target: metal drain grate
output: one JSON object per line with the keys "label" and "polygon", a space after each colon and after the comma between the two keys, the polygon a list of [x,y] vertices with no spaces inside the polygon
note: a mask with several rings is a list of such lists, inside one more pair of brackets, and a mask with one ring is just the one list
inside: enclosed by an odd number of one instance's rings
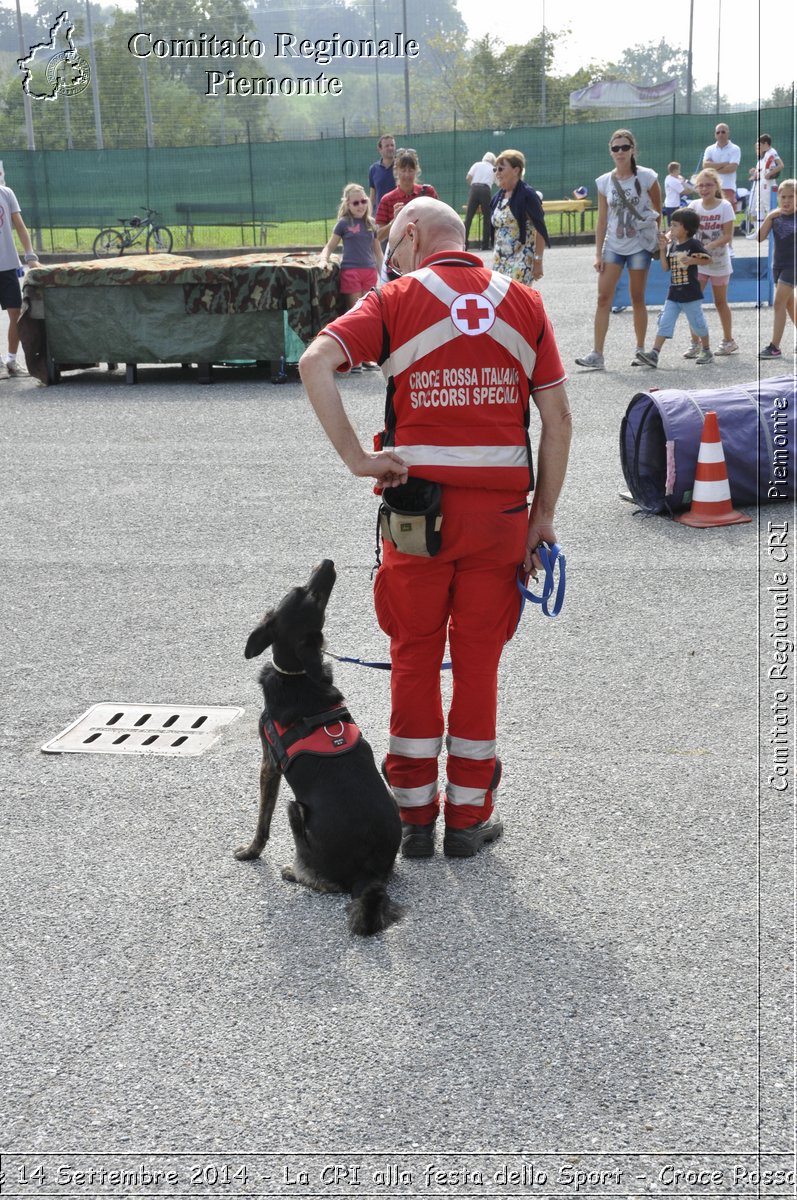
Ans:
{"label": "metal drain grate", "polygon": [[94,705],[56,737],[42,746],[42,751],[52,753],[64,752],[185,756],[202,754],[220,737],[223,730],[245,711],[239,707],[228,707],[156,704],[99,703]]}

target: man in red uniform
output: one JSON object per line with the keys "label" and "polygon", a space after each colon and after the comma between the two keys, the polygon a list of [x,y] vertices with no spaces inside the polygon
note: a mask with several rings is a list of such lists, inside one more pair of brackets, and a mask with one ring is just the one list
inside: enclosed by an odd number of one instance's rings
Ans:
{"label": "man in red uniform", "polygon": [[[378,622],[391,639],[392,703],[389,750],[384,770],[400,805],[403,828],[402,853],[407,857],[430,857],[434,851],[435,823],[439,812],[438,761],[446,728],[441,702],[440,669],[448,636],[454,685],[447,723],[444,853],[467,858],[501,835],[503,826],[492,806],[502,767],[496,755],[497,670],[503,645],[512,636],[518,619],[520,598],[515,579],[519,563],[531,571],[542,566],[535,552],[541,541],[555,542],[554,515],[568,460],[571,424],[561,359],[539,293],[486,269],[479,258],[464,251],[464,225],[454,210],[437,200],[417,198],[398,213],[391,232],[392,266],[402,276],[362,299],[351,311],[326,327],[301,358],[300,371],[308,396],[331,442],[354,476],[374,477],[382,488],[395,487],[410,477],[441,484],[441,549],[431,558],[403,552],[387,540],[374,588]],[[388,382],[386,426],[373,453],[364,450],[344,410],[334,376],[365,359],[379,359]],[[530,399],[541,417],[536,484],[533,480],[528,431]],[[529,514],[526,494],[535,488]]]}

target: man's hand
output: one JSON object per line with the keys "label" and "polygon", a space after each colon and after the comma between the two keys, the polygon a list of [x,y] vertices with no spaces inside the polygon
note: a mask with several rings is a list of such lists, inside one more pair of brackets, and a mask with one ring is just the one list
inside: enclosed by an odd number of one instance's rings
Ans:
{"label": "man's hand", "polygon": [[552,545],[557,540],[553,522],[557,502],[566,472],[571,434],[571,417],[566,391],[562,383],[549,388],[532,392],[532,398],[539,411],[542,422],[538,451],[537,475],[533,501],[529,517],[526,550],[524,557],[524,569],[533,573],[542,565],[536,550],[542,540]]}
{"label": "man's hand", "polygon": [[351,473],[358,477],[374,477],[381,487],[394,487],[406,483],[408,476],[408,467],[401,458],[390,450],[370,453],[363,452],[362,459],[350,466]]}
{"label": "man's hand", "polygon": [[396,486],[407,482],[408,466],[394,451],[387,449],[377,452],[368,452],[362,445],[344,409],[336,378],[336,370],[348,360],[338,339],[320,334],[305,352],[300,360],[299,369],[310,402],[330,441],[352,474],[358,477],[374,477],[382,487]]}
{"label": "man's hand", "polygon": [[557,540],[553,525],[549,522],[538,522],[530,516],[526,550],[523,563],[524,571],[529,572],[535,579],[538,570],[542,569],[542,562],[536,551],[541,542],[545,542],[549,545],[553,545]]}

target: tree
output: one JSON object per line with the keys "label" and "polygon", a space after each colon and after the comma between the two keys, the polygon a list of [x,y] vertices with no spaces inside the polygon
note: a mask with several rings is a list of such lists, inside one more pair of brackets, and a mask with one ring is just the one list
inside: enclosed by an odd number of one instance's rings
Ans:
{"label": "tree", "polygon": [[16,14],[14,9],[3,6],[0,10],[0,51],[8,52],[16,56],[18,52],[18,36]]}
{"label": "tree", "polygon": [[[626,80],[641,86],[651,86],[675,77],[678,83],[676,94],[676,108],[680,111],[685,110],[685,99],[689,91],[689,57],[686,50],[671,46],[662,38],[656,45],[637,45],[624,50],[619,60],[606,66],[603,78]],[[692,112],[714,112],[717,107],[716,86],[709,85],[695,90],[693,80],[692,95]],[[719,108],[728,107],[727,97],[720,95]]]}
{"label": "tree", "polygon": [[[522,46],[508,46],[502,57],[502,68],[508,95],[507,118],[505,124],[512,125],[545,124],[548,118],[548,102],[547,93],[548,77],[552,66],[558,34],[547,31],[545,35],[541,33]],[[545,81],[545,95],[543,95],[543,81]]]}
{"label": "tree", "polygon": [[672,47],[662,38],[656,45],[638,45],[625,49],[615,64],[608,64],[607,71],[615,78],[629,81],[640,86],[653,86],[668,79],[676,78],[685,92],[688,72],[688,55],[686,51]]}
{"label": "tree", "polygon": [[[571,93],[585,88],[602,79],[607,78],[607,68],[601,63],[590,63],[569,76],[555,77],[549,81],[549,112],[559,115],[569,108]],[[572,119],[579,124],[602,121],[606,119],[606,113],[600,109],[576,109]]]}
{"label": "tree", "polygon": [[502,42],[487,35],[470,46],[449,42],[451,57],[446,70],[446,82],[458,115],[464,117],[465,126],[472,128],[504,127],[543,123],[543,77],[546,85],[546,121],[550,111],[558,111],[557,107],[548,108],[548,88],[554,82],[550,74],[559,34],[546,32],[544,40],[542,33],[524,45],[504,46]]}
{"label": "tree", "polygon": [[794,104],[794,83],[789,85],[775,88],[769,98],[762,102],[762,108],[791,108]]}
{"label": "tree", "polygon": [[[213,4],[205,0],[143,0],[142,9],[144,27],[154,37],[170,41],[174,39],[195,39],[203,32],[218,31],[218,37],[236,40],[242,35],[251,36],[255,33],[252,15],[243,0],[214,0]],[[206,69],[220,66],[215,60],[170,56],[154,60],[158,73],[167,73],[172,79],[184,83],[201,96],[206,92]],[[234,66],[239,60],[221,61],[221,67]],[[126,14],[126,27],[130,36],[129,14]]]}
{"label": "tree", "polygon": [[457,112],[462,113],[471,128],[486,128],[498,120],[504,100],[505,83],[500,62],[503,47],[501,42],[486,34],[482,39],[478,40],[467,55],[459,55],[454,65],[453,75],[454,81],[453,89]]}

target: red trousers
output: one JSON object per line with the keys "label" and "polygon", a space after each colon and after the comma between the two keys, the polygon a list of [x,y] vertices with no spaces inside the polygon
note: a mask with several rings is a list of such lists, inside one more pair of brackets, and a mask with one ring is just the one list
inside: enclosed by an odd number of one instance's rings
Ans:
{"label": "red trousers", "polygon": [[471,491],[443,487],[442,549],[433,559],[399,553],[391,543],[384,543],[384,559],[375,579],[375,606],[379,624],[391,639],[392,706],[386,774],[399,803],[402,821],[423,825],[435,820],[439,812],[438,765],[445,730],[440,672],[448,637],[452,665],[453,689],[447,724],[445,822],[451,828],[464,828],[488,819],[498,778],[496,748],[497,673],[503,647],[516,628],[521,602],[514,577],[525,551],[528,522],[525,496],[503,492]]}

